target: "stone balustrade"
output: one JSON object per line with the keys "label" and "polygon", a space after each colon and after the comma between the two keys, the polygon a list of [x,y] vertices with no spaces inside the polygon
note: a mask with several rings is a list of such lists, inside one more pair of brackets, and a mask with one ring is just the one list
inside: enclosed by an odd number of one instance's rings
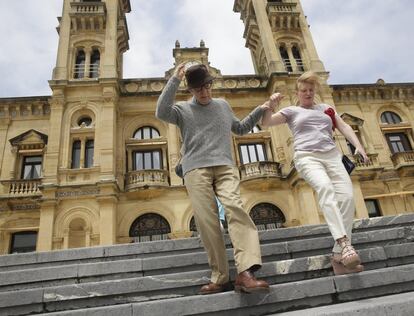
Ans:
{"label": "stone balustrade", "polygon": [[132,189],[141,187],[162,186],[169,186],[168,174],[168,170],[161,170],[149,169],[147,170],[140,170],[128,172],[126,176],[126,190],[128,191]]}

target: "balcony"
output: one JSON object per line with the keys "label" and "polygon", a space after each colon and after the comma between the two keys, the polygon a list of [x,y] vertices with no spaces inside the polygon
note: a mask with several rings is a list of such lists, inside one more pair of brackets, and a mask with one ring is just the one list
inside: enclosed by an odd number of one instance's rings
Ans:
{"label": "balcony", "polygon": [[24,197],[37,195],[41,195],[41,191],[40,191],[39,187],[41,183],[41,179],[29,179],[25,180],[5,180],[1,181],[2,184],[7,187],[6,191],[7,193],[7,197]]}
{"label": "balcony", "polygon": [[138,170],[129,172],[126,174],[125,189],[126,192],[146,192],[145,194],[147,197],[151,190],[156,196],[156,191],[162,191],[165,187],[169,187],[169,183],[168,170],[149,169],[144,170]]}
{"label": "balcony", "polygon": [[414,175],[414,151],[408,151],[404,152],[399,152],[392,154],[391,159],[395,168],[400,174],[400,176],[410,176]]}
{"label": "balcony", "polygon": [[106,7],[105,2],[100,2],[72,2],[71,5],[70,17],[71,19],[71,29],[74,31],[101,31],[105,29],[106,19]]}
{"label": "balcony", "polygon": [[[257,189],[259,187],[263,187],[263,189],[267,189],[274,186],[275,183],[272,183],[271,179],[277,179],[281,178],[281,168],[280,164],[276,162],[266,161],[261,161],[242,165],[239,167],[241,183],[245,186],[253,189]],[[271,181],[263,181],[267,179]]]}
{"label": "balcony", "polygon": [[267,8],[267,12],[269,16],[270,22],[273,30],[288,29],[296,29],[300,28],[300,11],[296,8],[297,4],[292,2],[268,1]]}

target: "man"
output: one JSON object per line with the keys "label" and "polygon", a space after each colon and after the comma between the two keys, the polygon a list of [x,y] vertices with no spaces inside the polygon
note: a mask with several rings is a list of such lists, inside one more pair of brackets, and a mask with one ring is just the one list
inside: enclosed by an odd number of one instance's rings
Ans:
{"label": "man", "polygon": [[[180,128],[183,144],[183,153],[181,161],[184,180],[194,212],[195,221],[207,254],[209,263],[212,270],[211,282],[201,288],[200,293],[205,294],[217,293],[225,290],[229,281],[229,271],[224,240],[221,232],[215,196],[219,198],[226,210],[228,229],[234,248],[234,257],[238,275],[235,281],[235,291],[248,293],[262,291],[268,291],[269,286],[265,281],[257,280],[252,273],[261,267],[261,254],[257,230],[249,215],[244,211],[240,196],[238,170],[234,166],[231,150],[231,132],[241,135],[249,132],[261,118],[264,112],[268,108],[267,103],[257,107],[245,118],[241,121],[235,117],[230,106],[224,99],[212,99],[211,91],[213,78],[208,71],[206,66],[201,64],[194,65],[186,69],[184,63],[177,66],[172,76],[165,87],[158,100],[156,114],[157,118],[176,125]],[[189,101],[175,104],[175,96],[180,83],[184,76],[193,98]]]}

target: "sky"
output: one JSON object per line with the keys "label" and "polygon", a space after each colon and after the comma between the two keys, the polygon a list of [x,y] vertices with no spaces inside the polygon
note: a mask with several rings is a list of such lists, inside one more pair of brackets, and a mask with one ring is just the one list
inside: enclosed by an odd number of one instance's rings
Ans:
{"label": "sky", "polygon": [[[318,54],[330,76],[328,82],[332,84],[374,83],[380,78],[388,82],[414,82],[414,35],[414,0],[302,0],[302,4]],[[254,74],[250,51],[245,47],[244,26],[239,13],[233,12],[233,0],[131,0],[132,12],[126,15],[130,38],[129,44],[130,48],[124,55],[124,78],[163,77],[166,70],[172,68],[174,61],[172,53],[176,39],[180,41],[182,47],[198,47],[202,38],[209,49],[209,59],[211,66],[220,69],[223,75]],[[63,0],[25,0],[9,1],[1,0],[0,5],[0,97],[14,97],[50,95],[51,91],[48,85],[56,59],[58,36],[56,29],[58,24],[57,17],[61,16]]]}

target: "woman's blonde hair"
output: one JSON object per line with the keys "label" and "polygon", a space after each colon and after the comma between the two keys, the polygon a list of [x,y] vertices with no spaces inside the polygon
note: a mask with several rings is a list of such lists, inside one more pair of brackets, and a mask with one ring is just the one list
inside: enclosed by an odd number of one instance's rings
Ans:
{"label": "woman's blonde hair", "polygon": [[304,72],[297,80],[296,85],[296,90],[300,89],[299,88],[299,85],[302,84],[306,83],[310,84],[314,86],[316,90],[319,90],[320,88],[320,81],[321,79],[315,72],[311,71],[306,71],[308,72]]}

